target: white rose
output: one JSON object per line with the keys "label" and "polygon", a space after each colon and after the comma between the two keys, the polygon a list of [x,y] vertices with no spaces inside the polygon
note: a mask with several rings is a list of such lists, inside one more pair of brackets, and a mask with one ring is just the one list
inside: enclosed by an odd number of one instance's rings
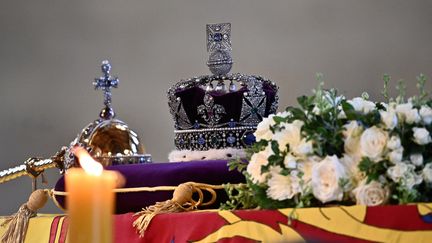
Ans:
{"label": "white rose", "polygon": [[413,172],[414,172],[415,166],[411,164],[409,164],[402,162],[398,162],[400,163],[395,163],[395,165],[391,167],[389,167],[387,171],[387,175],[395,182],[402,182],[405,177]]}
{"label": "white rose", "polygon": [[375,103],[372,102],[364,99],[360,97],[357,97],[351,100],[348,100],[348,103],[351,104],[356,111],[366,114],[375,109]]}
{"label": "white rose", "polygon": [[292,169],[298,168],[297,167],[297,159],[291,154],[287,154],[284,159],[284,162],[285,168]]}
{"label": "white rose", "polygon": [[301,127],[302,127],[304,123],[300,120],[296,120],[291,123],[285,123],[281,126],[285,127],[281,130],[276,132],[273,137],[272,139],[278,142],[280,152],[281,151],[285,151],[287,147],[287,145],[289,145],[291,149],[298,145],[300,143],[301,139]]}
{"label": "white rose", "polygon": [[430,183],[432,183],[432,163],[427,163],[429,164],[426,164],[422,171],[422,175],[425,181],[425,182]]}
{"label": "white rose", "polygon": [[414,141],[418,144],[420,145],[424,145],[429,143],[431,142],[431,138],[429,133],[427,129],[423,128],[414,127],[413,130]]}
{"label": "white rose", "polygon": [[364,177],[364,173],[359,170],[358,166],[361,160],[361,158],[359,157],[353,157],[347,154],[343,154],[345,155],[340,159],[340,162],[344,165],[346,169],[349,174],[349,177],[353,179],[355,183],[362,180]]}
{"label": "white rose", "polygon": [[363,180],[358,187],[353,190],[353,194],[355,195],[356,200],[356,204],[360,205],[373,206],[382,205],[386,203],[388,201],[390,193],[388,187],[385,187],[380,183],[376,181],[373,181],[368,184],[367,185],[366,180]]}
{"label": "white rose", "polygon": [[267,196],[272,199],[282,201],[287,199],[291,199],[300,192],[300,187],[299,178],[295,176],[290,175],[284,176],[277,172],[270,172],[270,177],[267,183],[268,184],[268,188],[266,191]]}
{"label": "white rose", "polygon": [[275,173],[280,174],[282,170],[282,168],[278,165],[273,165],[269,166],[269,170],[268,168],[270,174],[274,174]]}
{"label": "white rose", "polygon": [[273,134],[271,130],[270,129],[271,126],[275,125],[275,122],[273,118],[274,116],[274,114],[272,114],[267,117],[268,118],[263,118],[263,119],[257,126],[257,128],[255,132],[254,133],[255,136],[257,141],[262,140],[269,140],[272,138]]}
{"label": "white rose", "polygon": [[423,165],[423,158],[422,154],[418,153],[419,154],[412,154],[410,155],[410,159],[411,163],[415,165],[415,166],[419,166]]}
{"label": "white rose", "polygon": [[360,143],[359,145],[360,140],[360,136],[363,131],[363,127],[358,125],[359,124],[355,121],[350,121],[349,123],[344,125],[344,129],[343,133],[344,139],[344,148],[347,154],[350,154],[351,156],[360,158],[361,157],[360,148]]}
{"label": "white rose", "polygon": [[388,157],[389,161],[393,163],[393,164],[401,162],[403,158],[403,151],[404,151],[403,147],[400,147],[400,148],[393,150],[392,151],[388,153]]}
{"label": "white rose", "polygon": [[306,161],[301,162],[297,164],[297,167],[299,171],[303,173],[302,179],[304,183],[309,184],[311,180],[312,176],[312,170],[313,166],[322,160],[322,159],[317,156],[309,156]]}
{"label": "white rose", "polygon": [[312,167],[312,187],[313,195],[319,200],[323,203],[334,201],[341,201],[343,197],[343,189],[339,185],[339,181],[344,178],[348,178],[346,171],[344,167],[340,162],[336,155],[332,156],[328,156],[323,160]]}
{"label": "white rose", "polygon": [[301,156],[305,156],[313,153],[313,147],[312,142],[311,140],[307,141],[306,142],[306,138],[303,138],[298,145],[293,148],[293,151],[296,155]]}
{"label": "white rose", "polygon": [[374,125],[373,127],[366,129],[361,136],[360,141],[361,152],[363,156],[366,156],[370,158],[376,162],[380,159],[383,154],[385,148],[388,140],[388,133],[384,132],[382,129],[378,128]]}
{"label": "white rose", "polygon": [[267,158],[271,156],[272,155],[274,155],[274,153],[271,147],[271,144],[268,144],[265,148],[265,149],[259,152],[260,156],[261,157],[263,157]]}
{"label": "white rose", "polygon": [[381,111],[379,112],[381,117],[381,121],[385,126],[386,128],[391,130],[395,128],[397,125],[398,121],[397,116],[395,112],[391,110],[387,111]]}
{"label": "white rose", "polygon": [[421,183],[422,183],[423,179],[422,176],[418,175],[413,171],[415,170],[410,170],[409,172],[405,174],[401,181],[401,184],[406,187],[406,188],[411,189],[415,186]]}
{"label": "white rose", "polygon": [[249,175],[250,175],[252,182],[259,184],[264,182],[268,174],[269,173],[262,173],[262,166],[264,166],[268,164],[268,157],[266,153],[264,152],[260,152],[252,155],[246,170]]}
{"label": "white rose", "polygon": [[387,143],[387,148],[393,150],[399,149],[401,146],[401,141],[399,137],[400,136],[392,136]]}
{"label": "white rose", "polygon": [[432,109],[428,106],[422,106],[419,112],[422,119],[425,124],[428,125],[432,123]]}
{"label": "white rose", "polygon": [[417,123],[421,120],[421,118],[419,114],[417,109],[413,108],[413,107],[412,103],[408,102],[409,103],[399,104],[396,107],[396,111],[401,120],[405,120],[408,124]]}

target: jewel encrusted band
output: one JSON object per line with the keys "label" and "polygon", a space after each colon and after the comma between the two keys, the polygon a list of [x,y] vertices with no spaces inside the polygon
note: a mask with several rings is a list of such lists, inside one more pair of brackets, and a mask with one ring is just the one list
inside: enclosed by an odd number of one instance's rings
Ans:
{"label": "jewel encrusted band", "polygon": [[253,134],[256,129],[256,126],[246,126],[244,127],[220,128],[202,129],[180,130],[175,130],[175,145],[177,149],[181,150],[185,149],[194,150],[207,150],[211,149],[232,148],[243,148],[247,147],[251,145],[255,142],[255,137]]}

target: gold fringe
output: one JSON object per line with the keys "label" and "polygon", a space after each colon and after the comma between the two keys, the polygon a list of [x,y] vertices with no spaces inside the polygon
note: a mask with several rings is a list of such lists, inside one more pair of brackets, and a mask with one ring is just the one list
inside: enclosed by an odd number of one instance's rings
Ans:
{"label": "gold fringe", "polygon": [[[216,194],[215,189],[221,189],[224,187],[222,185],[216,186],[203,183],[188,182],[179,185],[174,191],[172,199],[162,202],[158,202],[154,205],[145,208],[140,212],[133,215],[138,217],[133,223],[133,227],[135,227],[139,233],[140,237],[143,237],[146,229],[148,228],[150,224],[152,219],[157,215],[161,213],[170,213],[177,212],[190,211],[195,209],[200,206],[210,205],[216,201]],[[203,190],[208,192],[213,196],[208,202],[204,202],[204,197]],[[194,193],[197,193],[199,198],[196,202],[192,197]]]}
{"label": "gold fringe", "polygon": [[24,242],[25,237],[27,230],[30,218],[36,215],[36,211],[44,206],[48,198],[46,190],[35,190],[30,196],[28,201],[19,208],[18,212],[13,215],[9,217],[2,223],[2,227],[8,225],[7,229],[2,237],[1,242],[4,243],[20,243]]}

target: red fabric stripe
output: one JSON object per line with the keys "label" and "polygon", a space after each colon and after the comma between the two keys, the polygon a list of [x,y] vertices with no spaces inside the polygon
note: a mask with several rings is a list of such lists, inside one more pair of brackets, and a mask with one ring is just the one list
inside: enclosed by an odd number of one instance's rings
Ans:
{"label": "red fabric stripe", "polygon": [[287,225],[288,223],[288,217],[276,210],[236,210],[238,211],[233,211],[233,213],[243,220],[252,221],[258,222],[269,226],[276,231],[280,233],[281,233],[281,230],[279,224],[282,224]]}
{"label": "red fabric stripe", "polygon": [[66,242],[66,240],[68,229],[69,222],[68,217],[64,216],[64,218],[62,226],[60,233],[59,241],[60,243],[65,242]]}
{"label": "red fabric stripe", "polygon": [[373,242],[353,237],[343,235],[334,233],[317,227],[313,225],[311,225],[298,221],[294,220],[290,226],[292,228],[304,238],[308,242],[322,242],[343,243],[347,242],[354,243],[360,243]]}
{"label": "red fabric stripe", "polygon": [[424,221],[419,213],[416,205],[388,205],[384,206],[368,207],[366,216],[364,222],[366,224],[378,227],[399,230],[431,230],[432,224]]}
{"label": "red fabric stripe", "polygon": [[[135,229],[132,225],[135,218],[133,217],[133,213],[129,213],[125,214],[115,215],[114,225],[115,231],[113,238],[113,242],[120,242],[135,243],[146,242],[143,238],[139,238],[139,236]],[[151,241],[146,241],[149,242]]]}
{"label": "red fabric stripe", "polygon": [[62,216],[56,216],[53,220],[51,224],[50,235],[49,239],[49,243],[54,243],[55,241],[59,221]]}

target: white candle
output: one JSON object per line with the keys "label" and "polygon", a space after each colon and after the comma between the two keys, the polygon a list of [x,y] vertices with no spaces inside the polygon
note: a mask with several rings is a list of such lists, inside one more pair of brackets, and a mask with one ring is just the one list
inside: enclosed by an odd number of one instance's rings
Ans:
{"label": "white candle", "polygon": [[77,148],[74,152],[78,158],[82,168],[72,168],[68,170],[65,177],[66,183],[67,199],[66,204],[68,215],[70,221],[68,237],[69,242],[74,243],[111,243],[113,235],[113,214],[115,197],[113,191],[116,185],[116,176],[115,172],[105,171],[100,163],[96,162],[83,148]]}

